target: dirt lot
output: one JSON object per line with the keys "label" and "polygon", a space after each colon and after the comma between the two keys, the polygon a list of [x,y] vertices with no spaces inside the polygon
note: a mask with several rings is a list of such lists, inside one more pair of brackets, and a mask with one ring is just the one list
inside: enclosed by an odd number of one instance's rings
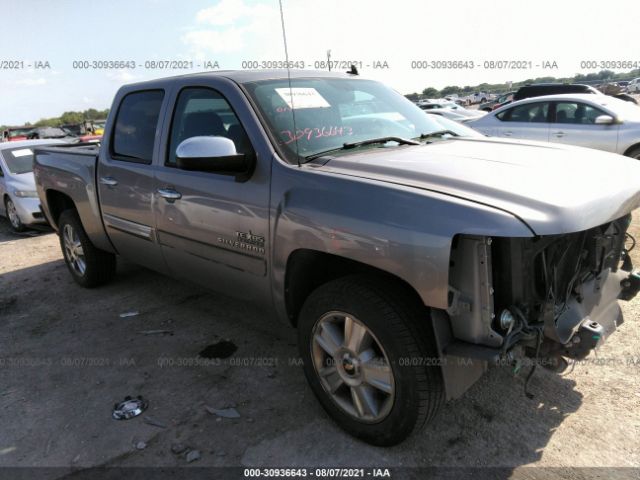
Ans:
{"label": "dirt lot", "polygon": [[[74,284],[62,260],[57,237],[49,232],[20,236],[12,234],[4,218],[0,222],[0,467],[63,467],[46,473],[52,479],[89,466],[187,466],[186,455],[171,453],[177,442],[200,452],[202,457],[189,466],[391,466],[505,467],[503,471],[520,478],[534,478],[542,470],[527,467],[640,467],[640,348],[639,300],[623,305],[626,321],[603,349],[562,376],[540,369],[532,381],[533,401],[523,395],[523,375],[515,376],[509,368],[494,368],[461,398],[447,404],[433,424],[400,446],[386,449],[371,447],[349,437],[333,424],[313,397],[296,362],[295,332],[276,324],[243,303],[203,291],[131,265],[120,264],[117,281],[101,289],[85,290]],[[111,419],[113,404],[127,395],[143,395],[151,403],[146,413],[127,422]],[[226,338],[239,348],[230,358],[208,365],[193,365],[202,349]],[[241,418],[220,418],[208,412],[206,408],[236,407]],[[257,358],[276,359],[267,365],[236,365]],[[567,472],[567,478],[582,478],[585,470]],[[172,334],[144,334],[150,330],[169,330]],[[137,311],[140,315],[121,318],[120,313]],[[640,223],[636,221],[632,229],[640,239]],[[614,473],[598,470],[604,477],[611,478]],[[162,427],[145,423],[150,418]]]}

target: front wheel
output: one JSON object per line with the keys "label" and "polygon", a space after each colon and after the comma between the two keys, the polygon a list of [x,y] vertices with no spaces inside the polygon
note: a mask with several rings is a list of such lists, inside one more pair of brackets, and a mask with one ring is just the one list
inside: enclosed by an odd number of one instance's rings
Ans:
{"label": "front wheel", "polygon": [[376,445],[394,445],[404,440],[417,428],[433,417],[443,401],[443,386],[427,310],[403,289],[363,276],[352,276],[330,282],[320,287],[309,296],[302,309],[298,323],[299,347],[307,380],[321,404],[342,429],[367,442]]}
{"label": "front wheel", "polygon": [[21,221],[14,203],[10,198],[5,198],[5,208],[10,224],[12,228],[15,232],[22,232],[26,230],[25,226]]}
{"label": "front wheel", "polygon": [[75,210],[66,210],[61,215],[58,223],[61,246],[66,264],[74,280],[83,287],[94,287],[108,282],[115,275],[116,260],[114,254],[96,248],[88,237]]}
{"label": "front wheel", "polygon": [[635,148],[626,153],[625,155],[632,158],[640,160],[640,147],[635,147]]}

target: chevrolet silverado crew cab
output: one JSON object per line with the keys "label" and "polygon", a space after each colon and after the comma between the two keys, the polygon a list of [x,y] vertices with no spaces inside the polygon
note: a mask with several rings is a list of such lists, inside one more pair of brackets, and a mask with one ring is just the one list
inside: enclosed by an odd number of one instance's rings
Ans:
{"label": "chevrolet silverado crew cab", "polygon": [[[640,204],[640,163],[626,157],[583,148],[487,138],[459,124],[426,114],[390,87],[354,75],[304,71],[218,72],[150,81],[122,87],[116,95],[100,146],[78,145],[35,149],[34,167],[38,194],[46,217],[58,233],[67,268],[80,286],[93,287],[113,279],[118,256],[162,273],[258,304],[268,315],[296,326],[305,376],[321,404],[344,430],[378,446],[397,443],[434,416],[444,401],[461,395],[492,364],[520,364],[525,373],[542,364],[560,367],[567,358],[583,358],[613,332],[622,320],[618,299],[631,300],[640,287],[627,250],[631,213]],[[525,393],[530,375],[522,375]]]}

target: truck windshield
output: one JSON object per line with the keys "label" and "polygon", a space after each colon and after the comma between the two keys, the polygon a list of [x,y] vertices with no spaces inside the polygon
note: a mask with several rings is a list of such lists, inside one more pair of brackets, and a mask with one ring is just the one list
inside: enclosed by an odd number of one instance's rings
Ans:
{"label": "truck windshield", "polygon": [[475,131],[458,123],[429,115],[400,94],[378,82],[360,79],[324,78],[293,78],[290,86],[287,78],[244,84],[263,115],[272,134],[291,163],[296,163],[320,153],[335,150],[345,155],[353,150],[338,150],[346,143],[351,144],[379,138],[392,137],[407,139],[418,139],[422,136],[448,129],[459,136],[482,136]]}

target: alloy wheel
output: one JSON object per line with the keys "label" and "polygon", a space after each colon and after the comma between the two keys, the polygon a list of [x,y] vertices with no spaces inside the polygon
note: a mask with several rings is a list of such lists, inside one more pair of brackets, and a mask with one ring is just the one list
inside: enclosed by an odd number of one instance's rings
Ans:
{"label": "alloy wheel", "polygon": [[316,372],[324,389],[337,406],[356,420],[367,423],[376,423],[381,421],[390,413],[395,397],[395,384],[394,375],[387,356],[382,346],[370,329],[355,317],[345,312],[333,311],[324,315],[317,321],[312,333],[311,344],[313,364]]}
{"label": "alloy wheel", "polygon": [[81,276],[85,275],[86,267],[86,262],[82,245],[77,233],[71,225],[65,224],[63,231],[63,238],[65,251],[68,262],[76,273]]}

